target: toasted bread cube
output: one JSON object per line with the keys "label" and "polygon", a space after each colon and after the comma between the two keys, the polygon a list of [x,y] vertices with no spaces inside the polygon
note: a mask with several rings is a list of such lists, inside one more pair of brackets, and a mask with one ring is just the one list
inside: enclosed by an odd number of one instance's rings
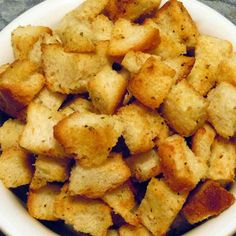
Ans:
{"label": "toasted bread cube", "polygon": [[126,159],[126,161],[131,171],[133,177],[139,182],[143,182],[148,180],[160,174],[161,172],[160,161],[159,157],[157,153],[153,148],[151,151],[144,153],[131,156],[130,157]]}
{"label": "toasted bread cube", "polygon": [[218,83],[222,82],[226,82],[230,83],[235,86],[236,86],[236,53],[232,53],[234,54],[230,57],[228,57],[221,61],[221,62],[219,65],[217,73],[217,81]]}
{"label": "toasted bread cube", "polygon": [[67,184],[63,186],[60,194],[57,197],[54,206],[55,211],[55,215],[59,218],[64,220],[66,224],[71,225],[75,230],[79,232],[88,233],[93,236],[102,236],[106,234],[108,227],[112,225],[111,210],[109,207],[99,200],[95,200],[83,198],[78,196],[69,196],[68,190],[68,186]]}
{"label": "toasted bread cube", "polygon": [[119,236],[119,234],[117,230],[111,230],[113,229],[109,230],[108,229],[106,236]]}
{"label": "toasted bread cube", "polygon": [[209,122],[213,125],[216,130],[218,134],[225,138],[233,137],[236,133],[236,108],[235,110],[236,104],[236,88],[232,85],[228,83],[224,82],[221,82],[215,89],[211,90],[209,94],[208,95],[209,106],[207,110],[208,114],[208,118]]}
{"label": "toasted bread cube", "polygon": [[152,109],[157,109],[166,97],[168,94],[174,82],[175,71],[161,61],[161,60],[154,57],[150,57],[144,64],[141,68],[138,74],[131,78],[129,82],[128,88],[131,93],[142,103]]}
{"label": "toasted bread cube", "polygon": [[182,55],[175,58],[170,58],[165,60],[164,63],[168,65],[170,68],[174,69],[176,73],[174,79],[175,83],[176,83],[182,80],[187,78],[193,67],[195,62],[195,58],[191,57],[183,56]]}
{"label": "toasted bread cube", "polygon": [[82,93],[87,91],[87,82],[100,71],[101,67],[107,63],[101,56],[94,54],[86,54],[66,53],[62,47],[58,45],[44,45],[42,49],[44,54],[42,55],[43,61],[43,67],[45,72],[46,78],[46,84],[48,88],[54,92],[57,92],[65,94],[74,93]]}
{"label": "toasted bread cube", "polygon": [[77,111],[81,113],[84,112],[94,113],[98,113],[98,112],[94,106],[93,106],[92,102],[83,98],[78,96],[66,104],[59,110],[63,115],[68,116],[73,113]]}
{"label": "toasted bread cube", "polygon": [[105,14],[109,16],[109,18],[113,20],[114,21],[118,20],[119,18],[123,18],[131,20],[135,20],[137,19],[141,16],[151,13],[159,8],[161,1],[162,0],[152,0],[148,1],[142,0],[129,1],[123,0],[109,0],[109,1],[105,9]]}
{"label": "toasted bread cube", "polygon": [[217,137],[212,145],[211,152],[211,156],[209,162],[209,167],[207,175],[207,178],[217,181],[218,181],[223,185],[225,185],[233,183],[235,175],[236,155],[236,153],[235,144],[227,140]]}
{"label": "toasted bread cube", "polygon": [[0,179],[7,188],[15,188],[24,185],[29,184],[31,180],[33,174],[32,165],[32,161],[30,155],[25,151],[21,149],[17,148],[8,148],[10,149],[3,150],[3,151],[0,157]]}
{"label": "toasted bread cube", "polygon": [[20,145],[27,150],[39,155],[46,155],[54,157],[60,157],[62,158],[66,156],[63,149],[53,136],[53,128],[64,116],[58,112],[53,111],[41,104],[31,103],[28,108],[27,113],[27,122],[20,139]]}
{"label": "toasted bread cube", "polygon": [[219,215],[222,212],[228,208],[235,202],[235,198],[234,195],[229,192],[222,187],[221,188],[220,184],[214,181],[208,180],[200,186],[198,187],[196,191],[191,194],[188,200],[183,209],[183,213],[185,217],[188,221],[189,223],[194,224],[202,221],[210,217]]}
{"label": "toasted bread cube", "polygon": [[153,234],[147,230],[144,226],[140,225],[135,226],[129,225],[122,225],[119,229],[119,235],[122,236],[142,236],[140,235],[145,236],[152,236]]}
{"label": "toasted bread cube", "polygon": [[186,136],[191,136],[197,129],[203,125],[207,117],[207,109],[208,103],[206,99],[205,99],[192,88],[186,80],[182,80],[176,85],[172,89],[165,100],[163,104],[162,112],[164,117],[168,122],[171,127],[181,135]]}
{"label": "toasted bread cube", "polygon": [[21,26],[17,27],[12,33],[12,43],[15,59],[27,59],[29,53],[33,47],[33,46],[40,37],[42,35],[47,33],[51,35],[52,31],[50,28],[42,26],[33,26],[29,25],[23,27]]}
{"label": "toasted bread cube", "polygon": [[64,94],[57,93],[53,92],[46,88],[43,88],[40,92],[35,98],[33,101],[33,102],[41,104],[54,111],[57,111],[61,106],[66,97]]}
{"label": "toasted bread cube", "polygon": [[160,158],[161,169],[165,177],[170,188],[177,192],[189,191],[193,189],[201,179],[205,173],[205,169],[203,165],[199,160],[188,147],[185,141],[181,136],[177,135],[173,135],[164,140],[160,145],[158,150],[158,154]]}
{"label": "toasted bread cube", "polygon": [[124,128],[123,135],[126,143],[131,153],[131,154],[135,154],[142,153],[149,151],[155,146],[155,142],[159,142],[164,139],[168,136],[169,130],[163,118],[156,112],[152,111],[138,103],[134,103],[120,108],[118,112],[118,116],[124,124]]}
{"label": "toasted bread cube", "polygon": [[121,215],[124,220],[128,223],[132,225],[138,225],[139,221],[136,214],[135,213],[136,202],[135,201],[134,195],[130,187],[126,182],[124,185],[122,185],[115,189],[106,193],[105,194],[102,198],[102,200],[106,203],[112,208],[115,213]]}
{"label": "toasted bread cube", "polygon": [[6,64],[4,64],[0,66],[0,76],[4,71],[5,73],[6,69],[11,65],[8,63]]}
{"label": "toasted bread cube", "polygon": [[203,164],[206,171],[207,173],[208,168],[209,160],[211,156],[211,151],[212,145],[214,141],[216,134],[216,133],[212,127],[208,124],[206,122],[203,127],[199,128],[193,136],[191,141],[192,143],[192,150],[193,152]]}
{"label": "toasted bread cube", "polygon": [[218,67],[222,60],[230,56],[232,52],[232,46],[230,42],[225,40],[220,39],[209,36],[201,35],[198,40],[195,51],[195,57],[196,61],[192,70],[188,77],[188,80],[192,87],[202,95],[206,95],[210,89],[214,86],[217,80],[217,73]]}
{"label": "toasted bread cube", "polygon": [[28,211],[31,216],[37,219],[42,220],[46,220],[55,221],[59,219],[55,216],[54,209],[54,205],[56,198],[60,193],[60,186],[53,184],[48,185],[41,188],[37,190],[30,190],[28,195],[27,204]]}
{"label": "toasted bread cube", "polygon": [[52,182],[65,182],[68,178],[69,180],[70,164],[71,164],[69,159],[68,158],[64,159],[58,159],[47,156],[43,156],[41,155],[36,158],[36,161],[34,165],[35,167],[35,171],[30,185],[30,189],[38,189],[46,185],[47,183]]}
{"label": "toasted bread cube", "polygon": [[128,80],[121,75],[115,71],[109,66],[106,66],[92,79],[88,82],[88,91],[93,104],[101,113],[106,114],[113,114],[115,111],[118,105],[121,101],[125,93],[128,82]]}
{"label": "toasted bread cube", "polygon": [[136,25],[125,19],[120,19],[115,22],[113,30],[111,39],[108,50],[108,54],[111,56],[122,56],[126,54],[127,52],[131,50],[136,51],[145,51],[154,48],[159,42],[160,41],[159,36],[159,31],[151,25],[153,24],[148,21],[146,22],[142,25]]}
{"label": "toasted bread cube", "polygon": [[24,124],[21,122],[17,120],[13,119],[8,119],[0,128],[0,140],[1,150],[5,150],[11,148],[19,148],[19,140],[20,136],[22,133],[24,128]]}
{"label": "toasted bread cube", "polygon": [[159,180],[154,178],[152,178],[148,185],[146,193],[144,198],[142,201],[140,206],[138,210],[140,219],[143,225],[155,235],[165,235],[169,229],[170,226],[174,220],[181,209],[187,197],[187,193],[179,193],[173,192],[163,180]]}
{"label": "toasted bread cube", "polygon": [[15,61],[8,67],[4,73],[0,74],[0,92],[1,96],[0,103],[0,108],[11,116],[16,117],[18,112],[29,104],[42,88],[44,85],[45,80],[43,75],[37,73],[37,65],[27,60],[21,61]]}
{"label": "toasted bread cube", "polygon": [[111,190],[121,185],[129,178],[131,174],[129,169],[125,162],[122,159],[122,155],[113,153],[109,157],[102,165],[88,168],[88,167],[84,168],[77,163],[77,164],[72,170],[70,178],[69,189],[71,195],[82,195],[90,198],[94,198],[101,197],[109,190]]}
{"label": "toasted bread cube", "polygon": [[107,17],[102,14],[100,15],[99,15],[93,20],[92,25],[92,30],[94,34],[93,36],[95,37],[94,40],[95,41],[103,41],[110,40],[111,38],[113,26],[113,22],[108,19]]}
{"label": "toasted bread cube", "polygon": [[66,153],[73,156],[78,160],[79,164],[85,167],[89,167],[102,164],[107,158],[113,146],[115,146],[118,140],[122,133],[123,129],[122,123],[118,121],[116,117],[112,117],[104,115],[99,115],[91,113],[83,113],[75,112],[58,123],[54,128],[54,136],[58,141],[64,148]]}

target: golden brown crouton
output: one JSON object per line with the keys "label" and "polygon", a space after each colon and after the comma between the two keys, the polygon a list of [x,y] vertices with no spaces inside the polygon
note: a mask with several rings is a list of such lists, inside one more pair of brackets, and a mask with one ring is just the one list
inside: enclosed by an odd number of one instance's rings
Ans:
{"label": "golden brown crouton", "polygon": [[135,226],[127,225],[122,225],[119,229],[119,235],[122,236],[152,236],[153,234],[147,230],[144,226],[140,225]]}
{"label": "golden brown crouton", "polygon": [[221,61],[221,62],[219,65],[218,70],[216,75],[217,77],[217,81],[218,83],[222,82],[226,82],[230,83],[235,86],[236,86],[236,53],[232,53],[234,54],[230,57],[228,57]]}
{"label": "golden brown crouton", "polygon": [[11,116],[16,117],[18,112],[30,103],[32,100],[41,89],[44,85],[45,80],[43,75],[37,73],[37,65],[27,60],[18,61],[20,60],[14,62],[7,68],[5,72],[0,75],[0,108]]}
{"label": "golden brown crouton", "polygon": [[53,128],[64,116],[58,112],[53,111],[41,104],[31,103],[28,108],[27,113],[27,122],[20,139],[20,145],[24,148],[36,154],[41,155],[47,155],[55,157],[60,157],[62,158],[66,156],[63,149],[53,136]]}
{"label": "golden brown crouton", "polygon": [[29,25],[23,27],[21,26],[17,27],[12,33],[12,43],[15,59],[27,59],[28,57],[29,52],[32,50],[33,46],[37,41],[40,37],[42,35],[47,33],[51,35],[52,31],[50,28],[42,26],[33,26]]}
{"label": "golden brown crouton", "polygon": [[212,145],[211,152],[211,156],[209,162],[209,167],[207,175],[207,178],[217,181],[218,181],[223,185],[225,185],[233,183],[235,175],[236,155],[236,153],[235,144],[229,141],[219,137],[218,138],[217,137]]}
{"label": "golden brown crouton", "polygon": [[81,113],[84,112],[94,113],[98,113],[98,112],[94,106],[93,106],[92,102],[83,98],[78,96],[73,99],[66,104],[59,110],[63,115],[68,116],[73,113],[77,111]]}
{"label": "golden brown crouton", "polygon": [[110,229],[109,231],[108,229],[106,236],[119,236],[119,234],[117,230]]}
{"label": "golden brown crouton", "polygon": [[21,149],[17,148],[8,148],[10,149],[3,150],[3,151],[0,157],[0,179],[7,188],[15,188],[20,186],[23,185],[29,184],[31,180],[33,174],[32,165],[31,167],[32,161],[30,155],[25,151]]}
{"label": "golden brown crouton", "polygon": [[181,209],[187,197],[187,193],[179,193],[173,192],[163,180],[159,180],[154,178],[149,182],[145,196],[141,203],[141,204],[138,210],[140,219],[143,225],[155,235],[165,235],[169,229],[170,226],[176,217],[178,213]]}
{"label": "golden brown crouton", "polygon": [[210,217],[218,215],[226,209],[230,207],[235,201],[235,199],[234,195],[229,192],[222,187],[221,188],[220,184],[214,181],[209,180],[204,183],[200,186],[199,186],[197,190],[191,194],[188,200],[183,209],[183,213],[185,217],[188,221],[189,223],[194,224],[198,222],[200,222]]}
{"label": "golden brown crouton", "polygon": [[162,0],[148,0],[150,1],[142,0],[109,0],[109,1],[104,11],[106,15],[108,15],[110,19],[114,20],[114,21],[118,19],[119,18],[123,18],[131,20],[135,20],[139,18],[140,16],[145,15],[154,11],[158,9],[160,5],[161,1]]}
{"label": "golden brown crouton", "polygon": [[129,21],[121,18],[115,22],[113,30],[111,39],[108,50],[108,54],[111,56],[122,56],[126,54],[127,52],[131,50],[136,51],[145,51],[153,48],[160,42],[159,35],[159,31],[155,28],[154,28],[150,22],[151,21],[147,21],[142,25],[137,25],[133,24]]}
{"label": "golden brown crouton", "polygon": [[66,97],[64,94],[60,94],[60,93],[53,92],[46,88],[43,88],[40,92],[35,98],[33,101],[33,102],[41,104],[45,106],[51,110],[56,111],[59,109]]}
{"label": "golden brown crouton", "polygon": [[0,128],[0,140],[1,150],[5,150],[11,148],[19,148],[19,140],[20,136],[22,133],[24,128],[24,124],[17,120],[12,119],[8,119]]}
{"label": "golden brown crouton", "polygon": [[203,125],[207,117],[207,110],[208,102],[199,94],[192,88],[186,80],[182,80],[176,85],[172,89],[165,100],[163,104],[162,112],[164,117],[168,122],[171,127],[177,131],[180,135],[187,136],[191,136],[197,129]]}
{"label": "golden brown crouton", "polygon": [[126,161],[131,171],[133,177],[139,182],[143,182],[148,180],[156,176],[161,173],[160,162],[159,156],[158,156],[156,151],[154,149],[150,151],[145,153],[144,153],[131,156],[130,157],[126,159]]}
{"label": "golden brown crouton", "polygon": [[122,159],[122,155],[113,153],[109,157],[102,165],[93,167],[83,167],[78,164],[72,169],[71,175],[70,179],[69,190],[72,195],[82,195],[90,198],[94,198],[101,197],[109,190],[111,190],[121,185],[129,178],[131,174],[129,169],[125,162]]}
{"label": "golden brown crouton", "polygon": [[66,153],[75,157],[79,161],[80,165],[89,167],[102,164],[107,158],[113,146],[115,146],[118,140],[122,133],[123,129],[122,123],[118,121],[116,117],[112,117],[104,115],[99,115],[91,113],[83,113],[75,112],[58,123],[54,128],[54,136],[58,141],[64,148]]}
{"label": "golden brown crouton", "polygon": [[128,223],[132,225],[136,225],[140,222],[139,221],[135,212],[136,203],[135,200],[134,195],[130,187],[126,182],[124,185],[122,185],[115,189],[106,193],[105,194],[102,198],[102,200],[106,203],[112,208],[115,213],[121,215],[124,220]]}
{"label": "golden brown crouton", "polygon": [[0,76],[4,71],[5,73],[6,69],[11,65],[8,63],[6,64],[4,64],[0,66]]}
{"label": "golden brown crouton", "polygon": [[115,71],[109,66],[106,66],[92,79],[88,82],[88,91],[93,104],[102,114],[113,114],[115,111],[118,105],[121,101],[125,93],[128,82],[128,80],[121,75]]}
{"label": "golden brown crouton", "polygon": [[201,35],[198,39],[195,52],[195,56],[196,60],[193,68],[191,72],[188,77],[188,80],[192,87],[202,95],[206,95],[210,89],[214,86],[217,80],[217,71],[218,67],[222,60],[230,56],[232,52],[232,47],[231,43],[225,40],[220,39],[205,35]]}
{"label": "golden brown crouton", "polygon": [[34,165],[35,167],[35,171],[30,186],[31,189],[38,189],[45,185],[49,182],[65,182],[69,177],[70,165],[70,161],[68,158],[64,159],[58,159],[47,156],[43,156],[41,155],[36,158],[36,161]]}
{"label": "golden brown crouton", "polygon": [[56,198],[54,206],[55,212],[55,216],[65,221],[65,223],[70,225],[77,231],[90,234],[93,236],[102,236],[106,235],[108,227],[112,225],[111,210],[108,206],[101,202],[102,201],[96,200],[88,199],[76,196],[69,196],[68,190],[68,186],[69,185],[65,184],[62,189],[60,194]]}
{"label": "golden brown crouton", "polygon": [[205,169],[201,162],[198,159],[192,152],[187,145],[185,141],[181,136],[177,135],[173,135],[164,140],[160,145],[158,151],[159,156],[160,160],[161,169],[165,177],[170,188],[177,192],[189,191],[193,189],[201,179],[205,173]]}
{"label": "golden brown crouton", "polygon": [[163,101],[168,94],[174,82],[175,71],[161,61],[161,60],[154,57],[149,57],[141,68],[138,74],[132,77],[129,82],[128,88],[131,93],[142,103],[152,109],[157,109]]}
{"label": "golden brown crouton", "polygon": [[123,135],[126,143],[131,153],[131,154],[135,154],[142,153],[149,151],[155,146],[155,141],[160,141],[164,139],[168,136],[169,129],[164,120],[158,113],[148,109],[142,105],[137,103],[134,103],[129,105],[121,107],[118,112],[118,116],[124,124],[124,128]]}
{"label": "golden brown crouton", "polygon": [[43,61],[43,67],[45,72],[46,78],[46,84],[49,89],[55,92],[58,92],[66,94],[73,93],[82,93],[87,91],[87,82],[100,71],[101,67],[106,63],[101,56],[94,54],[86,54],[66,53],[62,47],[58,45],[44,45],[42,49],[44,54],[42,55]]}
{"label": "golden brown crouton", "polygon": [[208,118],[209,122],[213,125],[219,135],[226,138],[232,137],[235,135],[236,131],[236,108],[235,110],[236,104],[236,88],[232,85],[228,83],[224,82],[221,82],[215,89],[211,90],[209,94],[208,95],[209,106],[207,110],[208,114]]}
{"label": "golden brown crouton", "polygon": [[51,184],[49,185],[48,183],[48,185],[41,188],[37,190],[30,190],[28,195],[27,206],[29,214],[33,217],[37,219],[54,221],[58,220],[54,213],[54,204],[57,196],[59,195],[60,191],[60,186]]}

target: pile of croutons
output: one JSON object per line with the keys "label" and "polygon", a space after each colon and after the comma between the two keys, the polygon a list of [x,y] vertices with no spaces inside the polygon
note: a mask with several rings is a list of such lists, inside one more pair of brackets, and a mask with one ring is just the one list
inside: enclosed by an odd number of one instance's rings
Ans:
{"label": "pile of croutons", "polygon": [[[14,188],[24,185],[29,185],[27,207],[30,215],[37,219],[53,221],[63,220],[76,231],[96,236],[116,235],[125,236],[165,235],[171,228],[176,217],[182,217],[192,225],[219,214],[234,203],[235,198],[227,189],[234,182],[236,163],[235,135],[236,128],[236,58],[230,42],[199,33],[196,25],[182,3],[176,0],[170,0],[160,8],[160,0],[88,0],[64,17],[54,30],[43,26],[20,26],[12,32],[12,43],[15,59],[13,63],[0,66],[0,109],[11,117],[0,128],[0,141],[2,153],[0,157],[0,179],[7,188]],[[125,222],[118,227],[112,219],[112,213],[121,216]],[[147,186],[140,191],[140,186]]]}

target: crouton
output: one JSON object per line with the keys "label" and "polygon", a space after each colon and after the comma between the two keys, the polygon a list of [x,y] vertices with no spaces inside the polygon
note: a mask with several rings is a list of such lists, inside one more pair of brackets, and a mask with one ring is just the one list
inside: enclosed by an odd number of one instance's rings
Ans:
{"label": "crouton", "polygon": [[93,236],[102,236],[106,234],[108,227],[112,225],[111,210],[109,207],[99,200],[95,200],[83,198],[78,196],[69,196],[68,189],[68,185],[66,184],[62,187],[61,193],[57,197],[54,204],[55,214],[58,218],[63,219],[65,223],[71,225],[76,231],[90,234]]}
{"label": "crouton", "polygon": [[94,198],[101,197],[109,190],[111,190],[121,185],[129,178],[131,174],[129,169],[126,164],[122,159],[122,155],[113,153],[115,154],[110,154],[109,158],[105,161],[102,165],[88,168],[84,168],[78,164],[72,169],[69,186],[69,190],[72,195],[82,195],[90,198]]}
{"label": "crouton", "polygon": [[171,127],[181,135],[186,136],[191,136],[197,129],[203,125],[207,117],[207,109],[208,103],[206,99],[205,99],[192,88],[186,80],[182,80],[176,85],[172,89],[163,103],[162,112],[163,115]]}
{"label": "crouton", "polygon": [[195,51],[195,57],[196,61],[192,70],[188,77],[188,81],[196,91],[197,91],[202,95],[206,95],[210,89],[214,86],[217,80],[217,71],[218,67],[222,60],[230,56],[232,52],[232,47],[231,43],[225,40],[220,39],[205,35],[201,35],[198,39]]}
{"label": "crouton", "polygon": [[155,235],[165,235],[169,229],[170,226],[176,217],[178,213],[181,209],[187,197],[187,193],[179,193],[173,192],[163,180],[159,180],[154,178],[152,178],[148,185],[146,193],[144,198],[142,201],[140,206],[138,210],[140,219],[143,225]]}
{"label": "crouton", "polygon": [[10,149],[3,150],[3,151],[0,157],[0,179],[7,188],[15,188],[24,185],[29,184],[31,180],[33,173],[32,166],[32,161],[30,155],[25,151],[21,149],[15,148],[8,148]]}
{"label": "crouton", "polygon": [[139,182],[143,182],[148,180],[156,176],[161,173],[160,162],[159,156],[158,156],[156,151],[153,148],[151,151],[144,153],[131,156],[130,157],[126,159],[126,161],[131,171],[133,177]]}
{"label": "crouton", "polygon": [[15,58],[16,59],[27,59],[28,57],[29,52],[32,50],[33,46],[37,41],[40,37],[42,35],[47,33],[51,35],[52,31],[50,28],[42,26],[33,26],[29,25],[23,27],[21,26],[17,27],[12,33],[12,45]]}
{"label": "crouton", "polygon": [[175,70],[176,73],[174,79],[175,83],[176,83],[182,80],[187,78],[193,67],[195,62],[195,58],[191,57],[183,56],[179,56],[175,58],[170,58],[163,61],[166,64],[171,68]]}
{"label": "crouton", "polygon": [[8,119],[0,128],[0,140],[1,150],[5,150],[11,148],[19,148],[19,140],[20,136],[22,133],[24,128],[24,124],[17,120],[13,119]]}
{"label": "crouton", "polygon": [[37,66],[33,63],[27,60],[21,61],[15,61],[7,68],[5,72],[0,75],[0,93],[1,97],[0,102],[0,108],[11,116],[16,117],[18,112],[29,104],[38,93],[44,85],[45,80],[43,75],[37,73]]}
{"label": "crouton", "polygon": [[209,180],[199,186],[196,191],[191,194],[188,200],[183,209],[183,213],[185,217],[188,221],[189,223],[194,224],[202,221],[210,217],[219,215],[222,212],[226,209],[230,207],[235,201],[235,199],[234,195],[229,192],[222,187],[221,188],[220,184],[214,181]]}
{"label": "crouton", "polygon": [[59,110],[63,115],[68,116],[73,113],[77,111],[81,113],[84,112],[94,113],[98,113],[98,112],[94,106],[93,106],[92,102],[83,98],[78,96],[79,97],[76,97],[67,103]]}
{"label": "crouton", "polygon": [[93,54],[86,54],[66,53],[62,47],[58,45],[44,45],[42,49],[43,53],[42,57],[43,59],[43,67],[45,72],[46,78],[46,84],[48,88],[54,92],[57,92],[65,94],[74,93],[82,93],[87,91],[87,82],[94,76],[98,73],[101,68],[106,62],[99,55]]}
{"label": "crouton", "polygon": [[48,185],[41,188],[37,190],[30,190],[28,195],[27,204],[28,211],[31,216],[37,219],[42,220],[46,220],[55,221],[59,219],[55,217],[54,210],[54,205],[56,198],[60,193],[60,186],[53,184]]}
{"label": "crouton", "polygon": [[136,202],[135,201],[134,195],[131,190],[130,186],[126,183],[122,185],[115,189],[106,193],[105,194],[102,198],[102,200],[106,203],[112,208],[115,213],[121,215],[124,220],[128,223],[132,225],[136,225],[140,222],[139,221],[136,214],[135,213]]}
{"label": "crouton", "polygon": [[199,128],[193,136],[191,141],[192,143],[192,148],[191,148],[196,157],[203,163],[205,170],[206,173],[208,169],[208,163],[211,156],[211,151],[212,145],[214,141],[216,134],[216,133],[212,127],[208,124],[206,122],[203,127]]}
{"label": "crouton", "polygon": [[119,236],[119,234],[117,230],[110,229],[109,231],[108,229],[106,236]]}
{"label": "crouton", "polygon": [[140,225],[134,226],[129,225],[125,224],[127,225],[122,225],[119,229],[119,235],[122,236],[142,236],[140,235],[145,236],[152,236],[151,232],[148,231],[144,226]]}
{"label": "crouton", "polygon": [[236,86],[236,53],[232,53],[234,54],[230,57],[226,57],[228,58],[223,59],[219,65],[216,76],[217,76],[217,81],[218,83],[222,82],[226,82],[230,83],[235,86]]}
{"label": "crouton", "polygon": [[88,91],[93,104],[101,113],[106,114],[113,114],[121,101],[125,93],[128,82],[124,77],[115,71],[109,66],[106,66],[92,79],[88,82]]}
{"label": "crouton", "polygon": [[145,51],[153,48],[160,42],[159,35],[159,31],[151,25],[153,24],[148,22],[150,21],[145,22],[143,25],[136,25],[125,19],[120,19],[115,22],[113,30],[111,39],[108,50],[108,54],[111,56],[122,56],[126,54],[127,52],[131,50],[136,51]]}
{"label": "crouton", "polygon": [[114,117],[103,115],[99,115],[91,113],[83,113],[75,112],[58,123],[54,128],[54,136],[58,141],[64,148],[66,153],[75,157],[79,162],[79,164],[85,167],[88,167],[101,164],[107,159],[112,147],[116,145],[118,138],[122,135],[123,128],[122,124]]}
{"label": "crouton", "polygon": [[151,13],[159,8],[161,1],[162,0],[152,0],[148,1],[142,0],[127,0],[110,0],[107,5],[104,11],[106,15],[108,15],[111,20],[115,21],[119,18],[123,18],[131,20],[135,20],[139,18],[141,16]]}
{"label": "crouton", "polygon": [[225,185],[233,183],[235,175],[236,155],[236,151],[234,143],[231,142],[225,139],[218,137],[217,137],[212,145],[211,152],[211,156],[209,162],[209,167],[207,175],[207,178],[217,181],[218,181],[223,185]]}
{"label": "crouton", "polygon": [[40,92],[35,98],[33,101],[33,102],[41,104],[45,106],[51,110],[56,111],[59,109],[66,98],[67,97],[63,94],[58,93],[50,91],[49,89],[45,88],[43,88]]}
{"label": "crouton", "polygon": [[36,154],[41,155],[46,155],[54,157],[60,157],[62,158],[66,156],[63,149],[53,136],[53,128],[64,116],[58,112],[53,111],[41,104],[31,103],[28,108],[27,113],[27,122],[20,139],[20,145],[27,150]]}
{"label": "crouton", "polygon": [[6,64],[4,64],[0,66],[0,76],[4,71],[5,73],[6,69],[11,65],[8,63]]}
{"label": "crouton", "polygon": [[124,129],[123,134],[125,141],[131,153],[131,154],[135,154],[142,153],[149,151],[155,146],[155,143],[164,139],[168,136],[169,129],[164,120],[157,112],[152,111],[138,103],[134,103],[129,105],[121,107],[118,111],[117,115],[120,118],[124,125]]}
{"label": "crouton", "polygon": [[69,177],[70,165],[70,161],[68,158],[64,159],[58,159],[47,156],[43,156],[41,155],[36,158],[36,160],[34,165],[35,167],[35,171],[30,185],[30,189],[38,189],[44,186],[49,182],[65,182]]}
{"label": "crouton", "polygon": [[160,158],[161,169],[165,177],[170,188],[177,192],[189,191],[193,189],[201,179],[205,173],[205,169],[203,165],[188,147],[185,141],[181,136],[177,135],[173,135],[164,140],[160,145],[158,150],[158,154]]}
{"label": "crouton", "polygon": [[141,68],[138,74],[132,77],[129,82],[128,88],[131,93],[142,103],[148,107],[152,109],[157,109],[163,101],[168,94],[174,82],[175,71],[155,57],[150,57],[144,64]]}
{"label": "crouton", "polygon": [[226,138],[232,137],[235,135],[236,131],[236,108],[235,110],[236,104],[236,88],[232,85],[228,83],[224,82],[221,82],[215,89],[211,90],[209,94],[208,95],[209,106],[207,110],[208,114],[208,118],[209,122],[213,125],[219,135]]}

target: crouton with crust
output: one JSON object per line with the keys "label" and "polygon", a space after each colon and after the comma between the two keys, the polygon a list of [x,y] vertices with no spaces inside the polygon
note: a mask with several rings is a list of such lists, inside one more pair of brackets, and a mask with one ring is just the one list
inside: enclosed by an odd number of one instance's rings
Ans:
{"label": "crouton with crust", "polygon": [[145,236],[152,236],[153,234],[147,230],[144,226],[140,224],[141,225],[134,226],[126,224],[124,225],[122,225],[119,229],[119,235],[122,236],[136,236],[140,235]]}
{"label": "crouton with crust", "polygon": [[122,158],[121,154],[112,153],[106,161],[102,164],[98,166],[90,167],[83,167],[78,164],[73,168],[71,173],[69,186],[69,190],[71,195],[80,195],[85,196],[91,198],[96,198],[101,197],[108,191],[114,189],[119,186],[123,184],[129,178],[131,174],[129,169],[125,162]]}
{"label": "crouton with crust", "polygon": [[129,91],[142,103],[148,107],[152,109],[157,109],[162,103],[168,94],[174,82],[175,71],[161,61],[161,60],[154,57],[149,57],[141,68],[137,75],[135,75],[130,79],[128,87]]}
{"label": "crouton with crust", "polygon": [[141,222],[147,229],[155,235],[165,235],[169,229],[170,226],[174,220],[181,209],[187,197],[188,193],[177,193],[170,189],[166,183],[162,180],[157,180],[159,179],[152,178],[148,185],[147,190],[145,196],[140,205],[138,211]]}
{"label": "crouton with crust", "polygon": [[190,136],[200,127],[204,124],[207,118],[207,111],[208,103],[206,99],[204,98],[197,92],[192,88],[186,80],[182,80],[176,85],[172,87],[172,89],[165,100],[162,109],[162,113],[168,124],[176,131],[181,135],[186,137]]}
{"label": "crouton with crust", "polygon": [[183,213],[185,217],[188,221],[189,223],[194,224],[200,222],[213,216],[217,216],[218,215],[228,208],[235,202],[235,198],[233,194],[229,192],[222,187],[221,188],[220,184],[214,181],[210,180],[209,180],[199,186],[190,196],[183,209]]}
{"label": "crouton with crust", "polygon": [[186,143],[183,137],[177,135],[173,135],[164,140],[160,145],[158,150],[158,154],[160,158],[161,169],[168,184],[173,191],[180,192],[187,192],[193,189],[198,183],[205,174],[205,170],[204,166],[189,148]]}

